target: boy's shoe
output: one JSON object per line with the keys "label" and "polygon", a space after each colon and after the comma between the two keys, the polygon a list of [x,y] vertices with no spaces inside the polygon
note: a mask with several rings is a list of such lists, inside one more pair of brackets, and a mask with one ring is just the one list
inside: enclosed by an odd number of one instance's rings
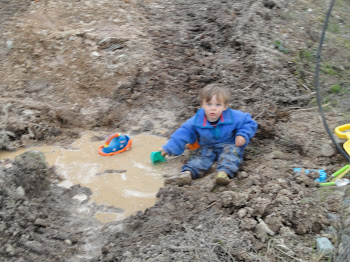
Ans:
{"label": "boy's shoe", "polygon": [[192,176],[190,172],[191,171],[185,171],[183,172],[182,172],[178,175],[173,176],[166,179],[164,182],[165,185],[170,184],[175,184],[179,186],[190,185],[192,181]]}
{"label": "boy's shoe", "polygon": [[219,171],[216,176],[215,178],[217,186],[218,185],[220,185],[225,186],[229,184],[231,182],[229,177],[226,172],[222,171]]}

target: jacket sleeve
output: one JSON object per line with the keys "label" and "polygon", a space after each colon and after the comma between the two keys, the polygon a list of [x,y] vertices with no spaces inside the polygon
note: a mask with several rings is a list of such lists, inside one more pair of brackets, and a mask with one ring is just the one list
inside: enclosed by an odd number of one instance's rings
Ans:
{"label": "jacket sleeve", "polygon": [[257,122],[251,118],[253,117],[248,113],[244,113],[241,124],[236,133],[236,136],[243,136],[246,140],[246,142],[243,148],[247,146],[252,138],[255,134],[257,130],[258,126]]}
{"label": "jacket sleeve", "polygon": [[195,142],[197,138],[197,133],[194,126],[194,117],[192,117],[192,118],[188,120],[178,129],[171,135],[171,137],[167,143],[162,147],[164,151],[166,151],[168,155],[172,156],[172,155],[176,156],[181,154],[184,152],[186,144],[190,143],[191,144]]}

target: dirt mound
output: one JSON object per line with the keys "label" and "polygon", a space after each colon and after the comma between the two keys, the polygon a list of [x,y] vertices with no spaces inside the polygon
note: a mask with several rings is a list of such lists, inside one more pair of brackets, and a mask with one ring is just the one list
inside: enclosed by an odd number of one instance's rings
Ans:
{"label": "dirt mound", "polygon": [[88,208],[83,204],[71,198],[79,194],[92,195],[88,189],[77,186],[68,189],[56,186],[60,179],[53,168],[49,168],[42,153],[34,151],[29,151],[17,157],[14,161],[2,160],[0,170],[0,196],[1,220],[0,224],[1,232],[0,247],[1,261],[56,261],[64,259],[68,261],[87,261],[100,254],[100,246],[104,242],[102,236],[96,238],[97,232],[101,229],[102,225],[90,216],[86,216],[94,207],[89,204]]}
{"label": "dirt mound", "polygon": [[[163,259],[182,261],[198,260],[203,261],[259,261],[258,253],[266,250],[266,245],[276,241],[282,241],[286,247],[290,249],[290,255],[295,256],[302,254],[312,254],[312,246],[304,244],[313,240],[310,236],[318,234],[329,225],[327,215],[329,211],[327,202],[322,199],[315,199],[314,196],[318,190],[316,183],[313,179],[304,175],[298,175],[291,173],[284,174],[283,178],[274,171],[264,170],[263,174],[258,174],[242,171],[238,176],[227,188],[217,188],[213,186],[213,174],[198,181],[187,187],[164,187],[158,194],[159,200],[155,206],[124,221],[124,229],[109,239],[109,244],[104,247],[101,261],[114,261],[113,258],[118,258],[122,261],[130,261],[134,259],[142,261],[165,261]],[[276,259],[279,254],[273,254],[270,249],[269,260]]]}

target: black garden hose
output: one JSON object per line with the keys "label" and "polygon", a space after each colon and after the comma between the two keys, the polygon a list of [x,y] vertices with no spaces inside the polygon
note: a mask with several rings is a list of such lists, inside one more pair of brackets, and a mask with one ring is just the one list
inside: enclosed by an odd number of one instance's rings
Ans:
{"label": "black garden hose", "polygon": [[325,34],[332,9],[335,2],[335,0],[332,0],[326,16],[326,18],[324,22],[322,32],[316,57],[316,61],[315,80],[315,85],[317,102],[319,110],[324,126],[329,136],[339,152],[343,155],[348,162],[350,162],[350,157],[337,142],[334,137],[331,131],[330,130],[325,118],[320,96],[319,87],[319,77],[320,65],[321,55]]}

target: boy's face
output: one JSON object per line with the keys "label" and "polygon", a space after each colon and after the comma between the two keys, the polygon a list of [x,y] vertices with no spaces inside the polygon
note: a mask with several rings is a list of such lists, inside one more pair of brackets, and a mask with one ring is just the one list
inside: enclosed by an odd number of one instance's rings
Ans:
{"label": "boy's face", "polygon": [[216,95],[214,95],[210,101],[202,101],[202,103],[201,105],[205,112],[205,114],[207,118],[210,122],[214,122],[218,120],[220,117],[223,111],[227,109],[227,105],[226,105],[221,101],[217,100]]}

